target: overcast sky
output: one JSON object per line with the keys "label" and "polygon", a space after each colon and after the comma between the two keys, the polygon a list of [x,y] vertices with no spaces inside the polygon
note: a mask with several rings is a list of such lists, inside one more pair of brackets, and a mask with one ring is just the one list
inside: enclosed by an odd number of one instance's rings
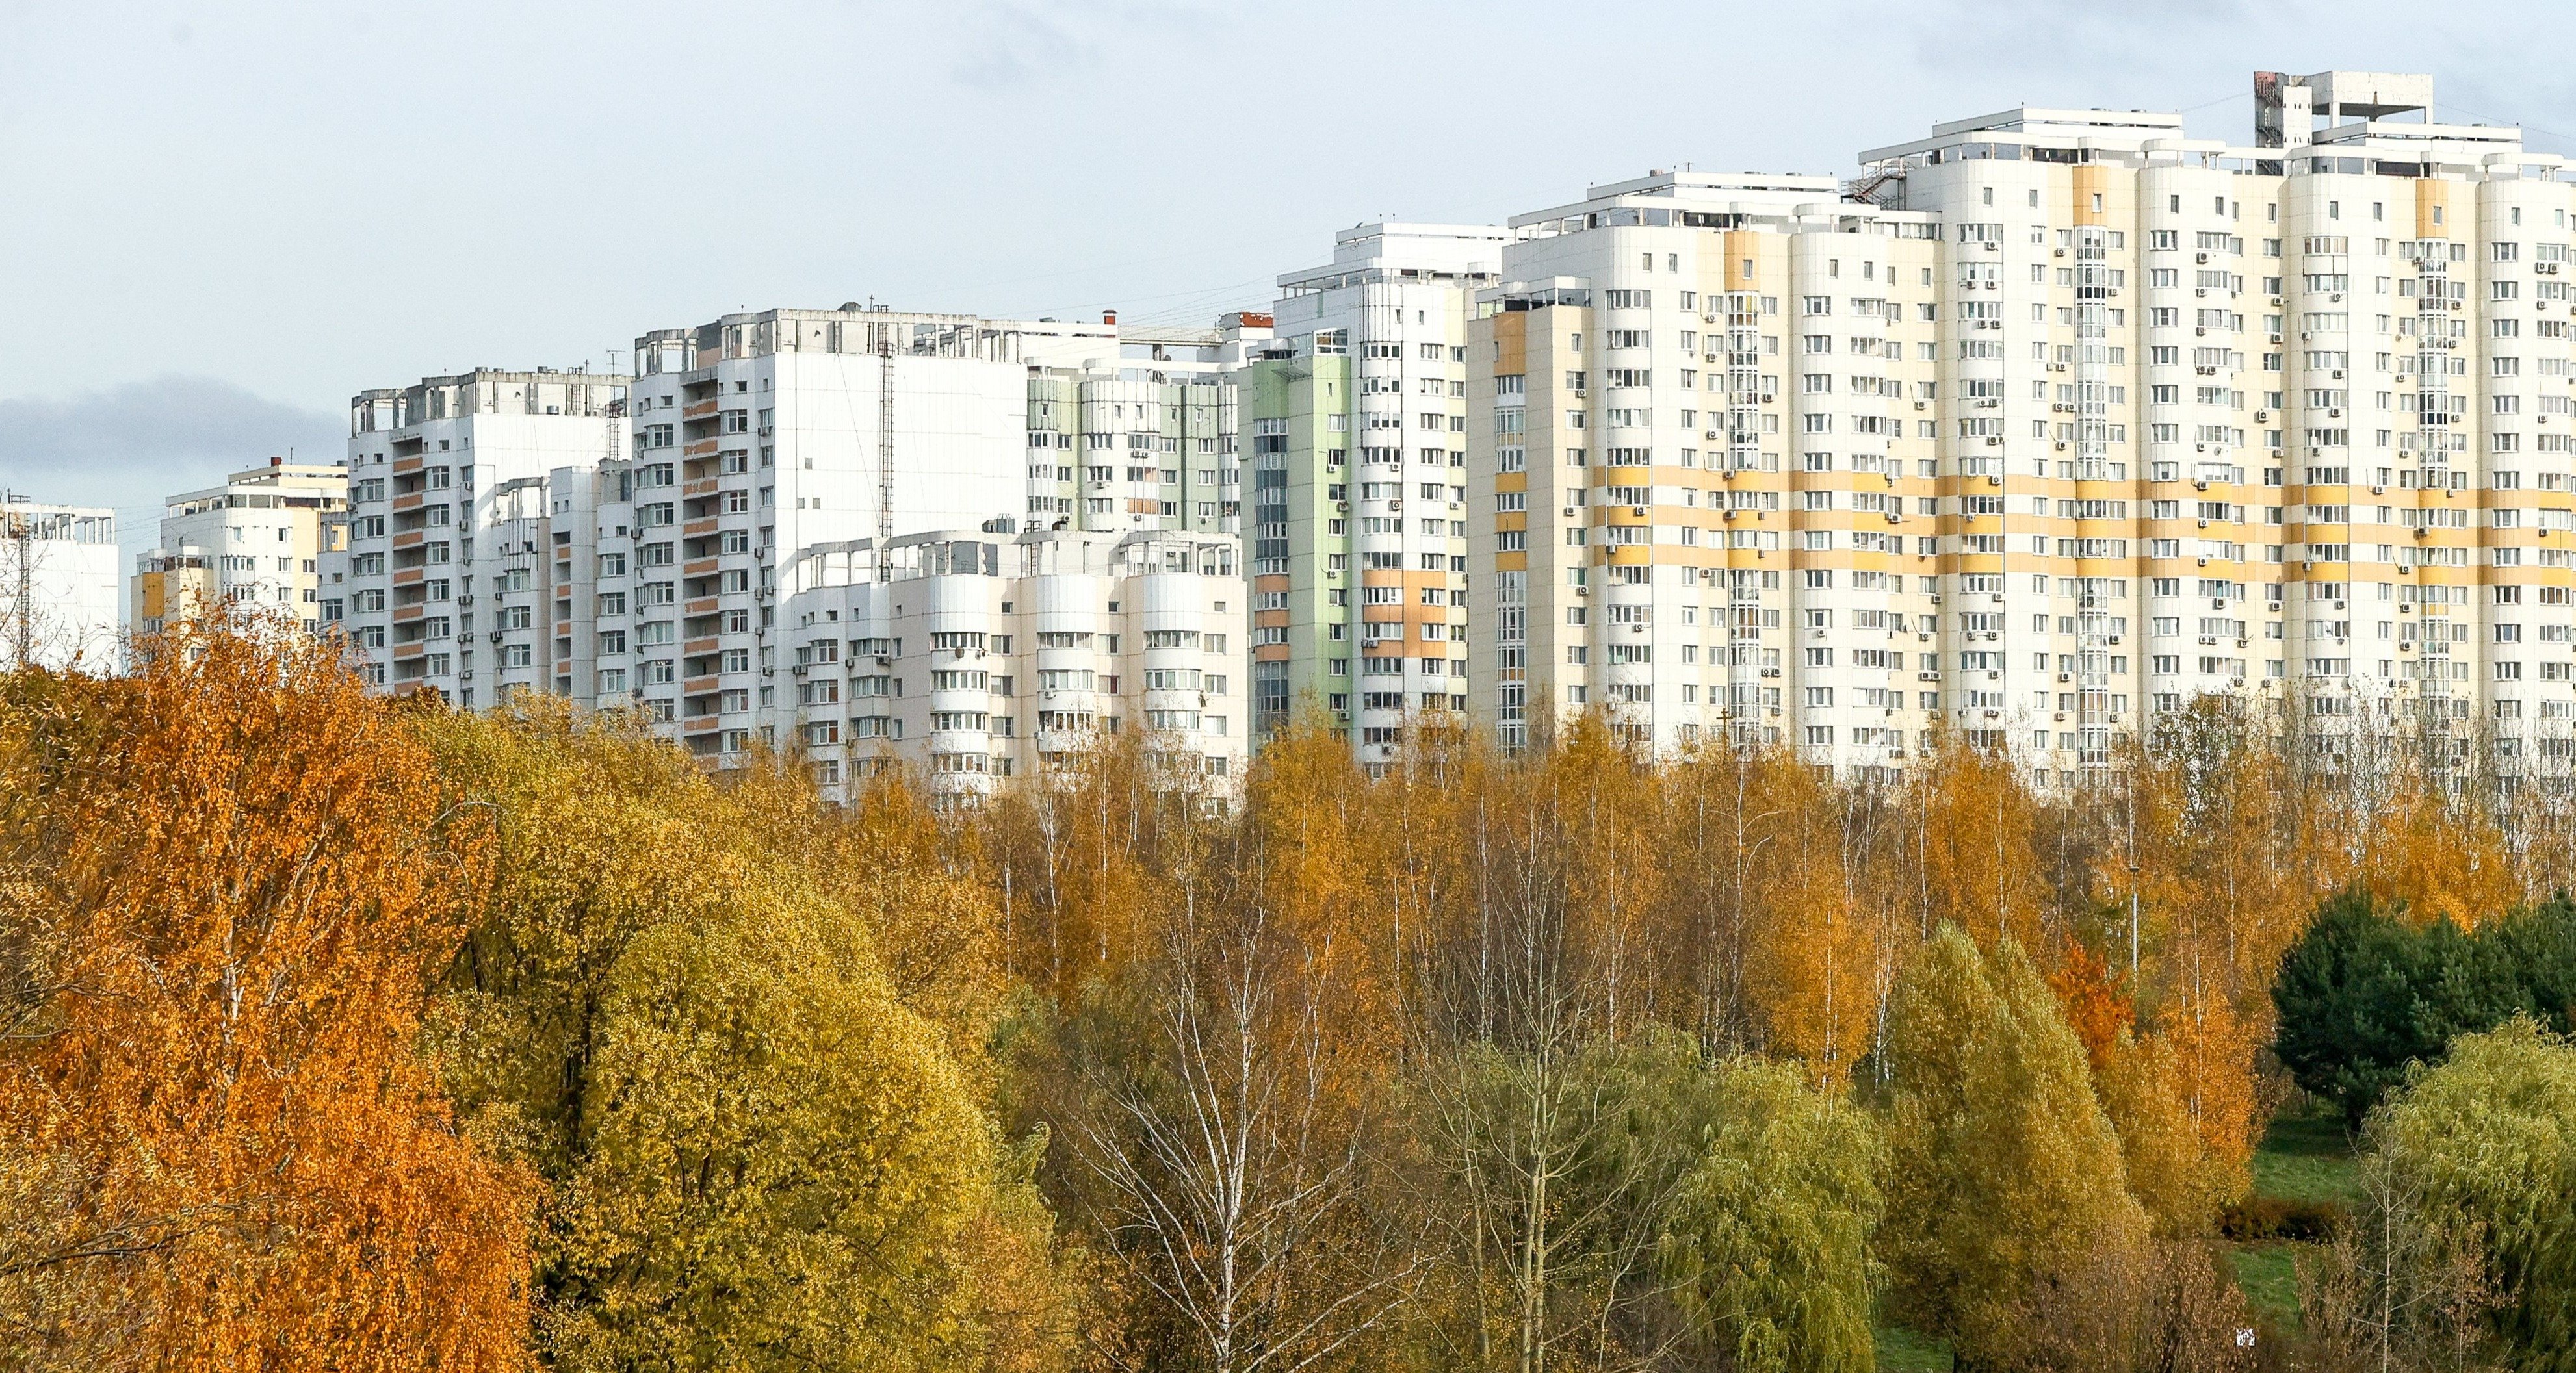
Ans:
{"label": "overcast sky", "polygon": [[1856,149],[1917,136],[1931,123],[2023,103],[2184,109],[2198,135],[2249,140],[2253,68],[2431,70],[2444,117],[2525,123],[2535,147],[2574,152],[2576,76],[2563,59],[2564,5],[2339,3],[2092,0],[1714,3],[1118,0],[819,0],[167,5],[134,0],[0,0],[0,484],[37,497],[113,505],[144,544],[161,497],[282,451],[337,457],[350,393],[474,366],[611,366],[641,330],[702,322],[729,310],[874,299],[902,308],[1198,322],[1266,302],[1273,275],[1326,259],[1334,229],[1378,217],[1489,222],[1655,166],[1849,172]]}

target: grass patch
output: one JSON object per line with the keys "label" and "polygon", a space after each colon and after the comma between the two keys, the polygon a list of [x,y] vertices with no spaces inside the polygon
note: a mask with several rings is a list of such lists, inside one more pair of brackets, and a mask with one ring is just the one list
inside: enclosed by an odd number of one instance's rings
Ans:
{"label": "grass patch", "polygon": [[2295,1259],[2302,1246],[2285,1242],[2233,1246],[2229,1257],[2237,1285],[2254,1311],[2276,1329],[2293,1330],[2299,1327],[2298,1294]]}
{"label": "grass patch", "polygon": [[[2302,1097],[2280,1112],[2270,1123],[2249,1165],[2254,1197],[2241,1211],[2268,1213],[2287,1209],[2303,1215],[2323,1207],[2347,1213],[2361,1200],[2351,1140],[2342,1117],[2329,1103]],[[2229,1246],[2228,1257],[2235,1281],[2256,1314],[2277,1331],[2299,1329],[2296,1260],[2310,1246],[2275,1238],[2254,1238]]]}
{"label": "grass patch", "polygon": [[1880,1373],[1950,1373],[1954,1366],[1953,1354],[1946,1343],[1904,1327],[1880,1326],[1875,1329],[1876,1366]]}
{"label": "grass patch", "polygon": [[2354,1205],[2361,1199],[2350,1144],[2341,1115],[2322,1103],[2309,1102],[2286,1110],[2273,1120],[2250,1163],[2255,1194],[2285,1201]]}

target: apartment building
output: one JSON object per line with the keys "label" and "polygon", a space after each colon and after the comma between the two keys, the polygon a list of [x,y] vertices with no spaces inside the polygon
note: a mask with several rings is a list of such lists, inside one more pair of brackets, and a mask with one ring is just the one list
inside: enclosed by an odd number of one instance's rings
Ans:
{"label": "apartment building", "polygon": [[1575,711],[1604,708],[1639,742],[1683,746],[1721,724],[1745,742],[1779,741],[1805,702],[1838,729],[1848,719],[1877,750],[1920,726],[1916,616],[1931,603],[1931,523],[1917,512],[1933,492],[1931,274],[1940,252],[1929,217],[1846,204],[1833,178],[1664,172],[1593,189],[1584,201],[1514,218],[1501,284],[1480,292],[1472,336],[1471,501],[1479,516],[1469,581],[1482,638],[1475,708],[1511,744]]}
{"label": "apartment building", "polygon": [[[635,341],[639,376],[479,373],[354,401],[349,552],[328,563],[325,611],[349,633],[352,650],[388,690],[425,687],[468,707],[544,690],[601,708],[628,706],[710,763],[722,763],[758,742],[839,732],[804,717],[819,684],[780,674],[781,569],[855,568],[882,583],[919,575],[917,559],[973,533],[1111,588],[1103,695],[1185,670],[1131,648],[1132,672],[1118,666],[1121,642],[1142,645],[1165,629],[1119,627],[1120,604],[1162,605],[1171,568],[1145,575],[1146,537],[1170,529],[1224,553],[1186,559],[1190,576],[1239,577],[1231,536],[1237,482],[1232,372],[1268,329],[1248,313],[1209,328],[989,320],[855,304],[837,310],[771,310],[649,333]],[[930,724],[962,716],[947,701],[902,732],[857,737],[1008,770],[1023,752],[1018,745],[962,748],[963,735]],[[1061,714],[1116,725],[1177,720],[1182,709],[1135,687],[1136,712],[1067,706]],[[1199,754],[1226,767],[1248,712],[1211,711],[1214,737]],[[907,636],[901,610],[874,611],[897,629],[863,639],[931,641],[947,624]],[[904,730],[902,713],[863,717],[852,728]],[[1133,601],[1115,592],[1119,580],[1144,578]],[[979,788],[961,760],[952,789]],[[1243,673],[1213,673],[1221,696]],[[1240,616],[1244,596],[1217,595]],[[1242,634],[1216,633],[1219,654]]]}
{"label": "apartment building", "polygon": [[1234,371],[1269,335],[1269,316],[1236,311],[1208,329],[1119,325],[1113,312],[1104,323],[1116,329],[1114,355],[1030,368],[1027,380],[1027,527],[1112,531],[1165,528],[1234,532],[1240,520]]}
{"label": "apartment building", "polygon": [[119,611],[119,558],[113,510],[38,502],[13,492],[0,492],[0,670],[29,666],[103,674],[117,670],[124,662]]}
{"label": "apartment building", "polygon": [[137,556],[134,572],[129,582],[127,626],[135,636],[155,635],[186,619],[210,615],[222,601],[214,555],[193,547],[174,551],[158,548]]}
{"label": "apartment building", "polygon": [[570,634],[561,632],[557,545],[548,478],[560,468],[596,470],[619,461],[625,450],[627,376],[539,369],[527,373],[489,369],[425,378],[415,386],[364,391],[352,399],[345,542],[320,554],[320,619],[339,626],[360,673],[389,690],[434,690],[459,707],[488,706],[521,691],[572,693]]}
{"label": "apartment building", "polygon": [[1258,728],[1275,731],[1307,700],[1347,730],[1364,765],[1380,770],[1395,755],[1407,716],[1467,708],[1467,335],[1475,291],[1495,280],[1508,232],[1488,226],[1374,222],[1340,233],[1329,265],[1281,275],[1269,346],[1254,351],[1235,381],[1252,457],[1253,668]]}
{"label": "apartment building", "polygon": [[959,529],[1012,534],[1030,500],[1031,373],[1048,368],[1116,376],[1120,345],[1115,325],[1014,322],[850,306],[835,310],[774,310],[728,316],[693,329],[655,331],[638,339],[633,411],[635,543],[629,568],[629,695],[695,753],[714,761],[748,747],[782,702],[774,637],[779,568],[806,548]]}
{"label": "apartment building", "polygon": [[[836,797],[859,776],[894,759],[922,768],[941,799],[988,794],[1000,779],[1053,766],[1094,738],[1145,729],[1162,764],[1229,794],[1240,777],[1250,740],[1239,543],[1229,535],[1155,529],[1120,532],[1063,529],[1006,533],[951,531],[809,546],[781,565],[779,656],[792,692],[780,694],[764,718],[778,740],[802,743],[819,782]],[[684,739],[730,727],[722,712],[683,719]]]}
{"label": "apartment building", "polygon": [[2429,78],[2338,72],[2257,79],[2258,139],[2251,147],[2188,138],[2177,114],[2023,108],[1937,126],[1929,137],[1866,152],[1860,180],[1656,173],[1514,221],[1498,284],[1480,293],[1469,343],[1471,547],[1476,711],[1510,740],[1586,706],[1608,706],[1635,737],[1670,747],[1722,730],[1856,767],[1890,766],[1937,721],[2013,751],[2062,782],[2106,761],[2117,737],[2204,691],[2313,695],[2392,694],[2443,720],[2562,721],[2571,713],[2568,263],[2576,190],[2563,159],[2524,151],[2516,130],[2433,122]]}
{"label": "apartment building", "polygon": [[157,632],[173,619],[222,606],[292,616],[310,630],[322,621],[323,556],[338,551],[347,529],[348,471],[339,464],[296,464],[274,456],[267,464],[231,473],[223,485],[170,497],[160,524],[159,547],[139,556],[130,596],[130,625],[138,635]]}

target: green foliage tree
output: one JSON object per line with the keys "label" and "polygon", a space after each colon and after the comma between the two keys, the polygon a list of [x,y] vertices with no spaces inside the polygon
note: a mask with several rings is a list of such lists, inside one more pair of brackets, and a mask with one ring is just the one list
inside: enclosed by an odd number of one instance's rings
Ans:
{"label": "green foliage tree", "polygon": [[2415,926],[2400,919],[2403,906],[2379,906],[2367,892],[2354,886],[2330,900],[2284,958],[2272,988],[2279,1019],[2275,1052],[2305,1090],[2338,1103],[2354,1126],[2403,1078],[2410,1064],[2437,1062],[2454,1035],[2492,1028],[2519,1010],[2538,1010],[2517,964],[2526,956],[2543,995],[2560,997],[2561,951],[2571,942],[2569,909],[2561,901],[2471,934],[2443,917]]}
{"label": "green foliage tree", "polygon": [[2393,1173],[2397,1191],[2417,1197],[2418,1226],[2437,1237],[2436,1254],[2482,1253],[2496,1303],[2489,1322],[2504,1344],[2508,1366],[2531,1373],[2576,1372],[2576,1047],[2527,1017],[2517,1017],[2492,1032],[2461,1036],[2441,1065],[2418,1070],[2372,1123],[2371,1139]]}
{"label": "green foliage tree", "polygon": [[1661,1245],[1662,1268],[1696,1340],[1744,1373],[1835,1373],[1873,1368],[1871,1237],[1883,1211],[1876,1177],[1882,1149],[1873,1122],[1863,1111],[1811,1086],[1793,1066],[1738,1058],[1713,1069],[1716,1121],[1669,1208]]}
{"label": "green foliage tree", "polygon": [[2142,1246],[2148,1219],[2125,1185],[2119,1140],[2094,1095],[2082,1047],[2019,946],[2005,937],[1987,954],[1956,926],[1945,926],[1900,977],[1890,1010],[1888,1130],[1890,1162],[1883,1250],[1899,1311],[1915,1324],[1952,1337],[1964,1362],[2011,1367],[2029,1313],[2056,1305],[2058,1294]]}
{"label": "green foliage tree", "polygon": [[2498,948],[2521,991],[2523,1008],[2535,1015],[2544,1026],[2562,1034],[2576,1027],[2576,900],[2562,890],[2544,902],[2526,906],[2480,928],[2478,938]]}
{"label": "green foliage tree", "polygon": [[1539,1373],[1561,1366],[1652,1367],[1672,1357],[1682,1333],[1672,1325],[1658,1246],[1675,1201],[1718,1117],[1717,1084],[1691,1040],[1671,1031],[1649,1030],[1625,1041],[1596,1036],[1553,1051],[1487,1041],[1456,1046],[1416,1075],[1414,1109],[1436,1173],[1427,1201],[1455,1248],[1452,1278],[1464,1284],[1443,1315],[1467,1365]]}

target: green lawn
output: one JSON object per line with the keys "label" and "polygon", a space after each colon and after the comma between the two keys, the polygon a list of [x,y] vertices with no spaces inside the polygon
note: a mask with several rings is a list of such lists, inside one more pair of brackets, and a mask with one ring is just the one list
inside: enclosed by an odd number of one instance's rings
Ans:
{"label": "green lawn", "polygon": [[2328,1106],[2312,1103],[2287,1109],[2273,1121],[2250,1164],[2256,1194],[2291,1201],[2357,1203],[2359,1196],[2349,1139],[2341,1115]]}
{"label": "green lawn", "polygon": [[2295,1258],[2302,1245],[2277,1241],[2234,1246],[2229,1256],[2237,1284],[2258,1317],[2270,1322],[2276,1329],[2293,1330],[2299,1327],[2298,1298]]}
{"label": "green lawn", "polygon": [[[2288,1107],[2272,1121],[2249,1165],[2255,1194],[2288,1202],[2356,1204],[2360,1197],[2350,1139],[2339,1111],[2313,1100]],[[2237,1284],[2259,1317],[2278,1330],[2296,1330],[2299,1324],[2296,1262],[2305,1245],[2282,1241],[2266,1241],[2232,1245],[2229,1257]]]}
{"label": "green lawn", "polygon": [[1904,1327],[1882,1326],[1875,1330],[1876,1362],[1879,1373],[1951,1373],[1954,1358],[1947,1344]]}

